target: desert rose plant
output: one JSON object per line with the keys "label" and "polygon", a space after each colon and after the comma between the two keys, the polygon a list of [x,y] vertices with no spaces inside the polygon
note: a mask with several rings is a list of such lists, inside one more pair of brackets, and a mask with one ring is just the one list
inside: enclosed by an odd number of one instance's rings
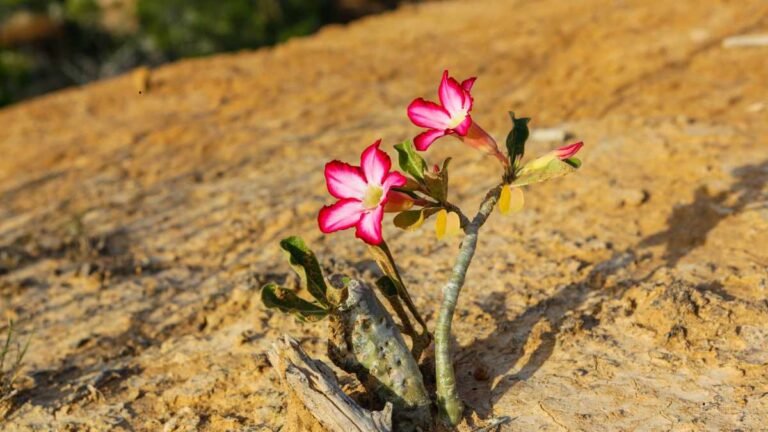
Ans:
{"label": "desert rose plant", "polygon": [[[493,137],[477,124],[471,115],[474,101],[471,92],[476,78],[457,81],[445,71],[438,87],[438,103],[417,98],[406,109],[411,123],[425,130],[412,138],[394,146],[401,172],[393,171],[391,159],[381,148],[380,139],[361,152],[359,166],[335,160],[325,165],[326,186],[335,202],[319,210],[318,229],[327,234],[354,228],[356,237],[363,241],[382,272],[375,286],[399,319],[397,324],[366,283],[340,275],[324,278],[319,262],[300,238],[292,237],[280,242],[291,265],[300,276],[302,288],[312,299],[274,284],[268,284],[261,291],[265,305],[296,315],[300,320],[313,322],[327,317],[330,329],[329,356],[337,366],[356,375],[372,395],[393,404],[396,430],[427,430],[432,429],[431,400],[418,365],[424,351],[434,340],[437,411],[445,424],[456,425],[461,419],[463,405],[458,395],[450,345],[452,320],[462,286],[477,245],[479,232],[496,207],[502,215],[521,210],[524,200],[522,187],[571,173],[580,167],[581,162],[573,156],[584,146],[579,142],[559,148],[526,163],[522,163],[529,132],[527,118],[517,118],[511,112],[512,128],[506,138],[504,153]],[[396,227],[414,231],[434,215],[437,238],[463,234],[455,264],[442,289],[443,297],[433,335],[413,302],[399,269],[383,235],[384,213],[397,213],[392,220]],[[453,136],[469,146],[493,156],[501,165],[499,180],[486,193],[476,213],[470,216],[449,200],[448,173],[450,158],[437,165],[431,165],[419,154],[446,136]]]}

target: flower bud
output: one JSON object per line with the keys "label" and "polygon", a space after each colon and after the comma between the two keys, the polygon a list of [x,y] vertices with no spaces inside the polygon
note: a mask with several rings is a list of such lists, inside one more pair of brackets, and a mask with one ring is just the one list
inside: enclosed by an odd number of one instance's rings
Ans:
{"label": "flower bud", "polygon": [[555,155],[561,160],[567,159],[575,155],[583,146],[583,142],[579,142],[565,146],[559,148],[554,151]]}

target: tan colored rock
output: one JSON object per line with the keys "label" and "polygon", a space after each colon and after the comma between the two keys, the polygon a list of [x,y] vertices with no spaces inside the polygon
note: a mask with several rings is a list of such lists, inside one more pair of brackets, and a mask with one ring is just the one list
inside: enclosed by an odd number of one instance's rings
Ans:
{"label": "tan colored rock", "polygon": [[[512,417],[502,430],[762,430],[768,410],[768,382],[764,350],[768,319],[766,281],[768,220],[764,207],[768,185],[768,128],[761,114],[747,112],[750,104],[768,99],[764,49],[721,49],[717,41],[758,28],[768,17],[768,4],[761,0],[696,2],[587,0],[524,2],[492,0],[437,2],[404,8],[267,49],[184,61],[152,70],[150,93],[139,95],[131,74],[39,98],[0,110],[0,316],[17,316],[23,336],[34,333],[18,405],[9,414],[4,429],[154,431],[187,425],[203,431],[276,430],[284,424],[284,396],[264,354],[279,334],[292,334],[312,356],[323,357],[324,331],[266,311],[258,303],[258,288],[268,280],[290,279],[276,242],[289,234],[302,235],[326,264],[358,276],[368,267],[364,246],[348,232],[325,237],[317,231],[316,211],[330,199],[323,185],[322,166],[329,159],[355,160],[362,148],[381,136],[384,150],[418,132],[405,117],[405,106],[416,96],[435,98],[436,84],[444,67],[459,77],[477,75],[472,116],[502,142],[509,128],[507,110],[533,118],[531,126],[564,124],[584,144],[580,173],[525,190],[527,208],[507,219],[493,214],[483,230],[455,320],[457,384],[470,410],[467,418]],[[385,234],[417,304],[434,325],[440,283],[452,264],[458,240],[438,243],[427,226],[416,232],[401,233],[387,221]],[[426,153],[431,162],[451,155],[451,199],[469,210],[500,173],[497,163],[445,137]],[[651,198],[640,205],[617,205],[620,190],[647,191]],[[554,143],[534,142],[527,149],[528,158],[552,149]],[[688,37],[693,28],[707,31],[707,39]]]}

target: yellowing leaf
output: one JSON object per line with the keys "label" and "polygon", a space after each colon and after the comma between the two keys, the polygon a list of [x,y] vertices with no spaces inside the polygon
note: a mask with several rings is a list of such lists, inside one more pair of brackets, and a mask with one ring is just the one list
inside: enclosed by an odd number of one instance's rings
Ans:
{"label": "yellowing leaf", "polygon": [[460,219],[458,214],[454,212],[449,212],[447,216],[446,236],[451,237],[458,235],[461,231],[461,224]]}
{"label": "yellowing leaf", "polygon": [[435,230],[438,240],[442,240],[444,238],[452,237],[461,232],[460,220],[458,214],[452,212],[448,212],[444,209],[441,209],[437,214],[435,226]]}
{"label": "yellowing leaf", "polygon": [[505,185],[502,189],[498,203],[500,213],[505,215],[520,211],[524,206],[524,195],[522,189],[518,188],[512,188],[508,185]]}
{"label": "yellowing leaf", "polygon": [[436,215],[435,230],[436,235],[439,240],[443,238],[445,234],[445,230],[447,221],[447,213],[445,209],[441,209]]}
{"label": "yellowing leaf", "polygon": [[524,194],[522,188],[511,188],[511,197],[509,211],[512,213],[517,212],[522,210],[524,206]]}
{"label": "yellowing leaf", "polygon": [[509,214],[509,209],[511,196],[510,187],[509,185],[504,185],[501,191],[498,202],[498,206],[500,213],[505,214]]}
{"label": "yellowing leaf", "polygon": [[575,158],[571,158],[566,160],[560,160],[552,153],[548,154],[530,162],[521,168],[517,173],[517,178],[510,184],[513,186],[522,186],[540,182],[569,174],[579,168],[581,164],[579,160]]}
{"label": "yellowing leaf", "polygon": [[437,208],[431,207],[421,209],[404,211],[399,213],[394,217],[393,222],[397,227],[408,231],[412,231],[420,227],[424,221],[437,211]]}

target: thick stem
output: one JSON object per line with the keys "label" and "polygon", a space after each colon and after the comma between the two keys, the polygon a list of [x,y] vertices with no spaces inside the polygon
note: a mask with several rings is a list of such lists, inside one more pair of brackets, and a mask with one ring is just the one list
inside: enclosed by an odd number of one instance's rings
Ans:
{"label": "thick stem", "polygon": [[346,284],[348,295],[343,305],[334,317],[341,326],[332,327],[332,338],[329,342],[329,353],[336,364],[349,372],[355,373],[368,390],[382,399],[393,403],[394,409],[395,431],[412,432],[419,430],[426,430],[431,423],[430,397],[427,391],[416,359],[413,358],[394,321],[373,292],[367,285],[353,279]]}
{"label": "thick stem", "polygon": [[435,352],[438,405],[441,418],[450,425],[456,425],[462,417],[463,405],[457,392],[455,375],[450,347],[451,335],[451,323],[460,291],[464,283],[466,274],[476,248],[479,229],[485,222],[492,211],[499,197],[502,185],[499,185],[488,193],[483,201],[477,214],[474,218],[465,228],[465,235],[450,278],[443,288],[443,299],[435,332]]}

